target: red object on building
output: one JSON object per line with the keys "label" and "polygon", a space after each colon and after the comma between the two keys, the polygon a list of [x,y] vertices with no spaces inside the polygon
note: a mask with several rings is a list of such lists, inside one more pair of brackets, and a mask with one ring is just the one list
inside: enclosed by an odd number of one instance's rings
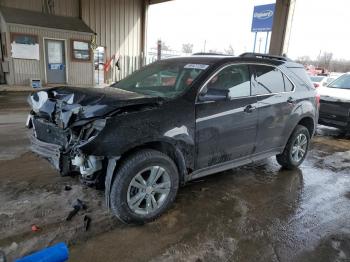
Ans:
{"label": "red object on building", "polygon": [[34,232],[38,232],[40,229],[41,228],[36,225],[34,223],[31,227],[31,230]]}
{"label": "red object on building", "polygon": [[[119,56],[116,56],[116,55],[115,53],[104,65],[104,71],[107,72],[109,71],[112,66],[114,60],[115,60],[119,60]],[[115,58],[117,57],[118,58],[117,59]]]}

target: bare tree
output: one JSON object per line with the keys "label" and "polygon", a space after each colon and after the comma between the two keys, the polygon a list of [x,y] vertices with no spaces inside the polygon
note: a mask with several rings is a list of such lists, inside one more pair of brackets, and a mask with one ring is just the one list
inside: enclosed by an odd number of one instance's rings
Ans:
{"label": "bare tree", "polygon": [[316,58],[318,59],[312,59],[308,56],[307,55],[301,56],[296,59],[296,62],[300,63],[304,65],[318,65],[318,66],[326,69],[331,72],[349,72],[350,70],[350,60],[340,59],[333,59],[333,54],[330,52],[326,52],[321,55]]}
{"label": "bare tree", "polygon": [[194,45],[190,43],[186,43],[182,45],[182,52],[188,54],[192,53],[193,51],[193,47]]}
{"label": "bare tree", "polygon": [[220,52],[216,49],[209,49],[208,53],[219,54]]}
{"label": "bare tree", "polygon": [[329,69],[333,56],[333,53],[331,52],[325,52],[319,57],[318,62],[318,64],[319,66],[324,68]]}
{"label": "bare tree", "polygon": [[350,62],[349,60],[341,59],[339,60],[332,60],[330,66],[330,71],[335,72],[349,72],[350,70]]}
{"label": "bare tree", "polygon": [[225,54],[234,56],[235,52],[232,46],[233,45],[228,45],[230,46],[226,49],[224,51]]}
{"label": "bare tree", "polygon": [[296,62],[301,63],[299,64],[307,65],[312,63],[312,61],[310,57],[306,55],[299,57],[296,59]]}

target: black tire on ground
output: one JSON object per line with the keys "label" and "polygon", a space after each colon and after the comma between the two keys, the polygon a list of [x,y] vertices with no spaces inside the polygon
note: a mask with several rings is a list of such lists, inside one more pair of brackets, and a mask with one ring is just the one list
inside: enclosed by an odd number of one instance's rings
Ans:
{"label": "black tire on ground", "polygon": [[[278,163],[283,167],[287,169],[293,169],[299,166],[304,160],[307,154],[310,142],[310,135],[308,130],[305,126],[299,125],[297,125],[289,139],[282,154],[277,155],[276,158]],[[306,136],[307,140],[306,150],[304,155],[303,156],[299,161],[295,161],[292,156],[292,152],[293,146],[296,142],[297,138],[300,134],[304,134]]]}
{"label": "black tire on ground", "polygon": [[[154,150],[142,150],[133,154],[124,160],[116,171],[115,178],[113,182],[110,195],[111,211],[116,216],[123,222],[129,224],[142,224],[153,221],[164,213],[171,205],[174,201],[179,187],[179,175],[178,170],[174,162],[164,153]],[[162,204],[150,214],[138,214],[130,208],[127,201],[128,189],[132,180],[139,172],[153,166],[162,167],[169,175],[171,184],[170,191]]]}

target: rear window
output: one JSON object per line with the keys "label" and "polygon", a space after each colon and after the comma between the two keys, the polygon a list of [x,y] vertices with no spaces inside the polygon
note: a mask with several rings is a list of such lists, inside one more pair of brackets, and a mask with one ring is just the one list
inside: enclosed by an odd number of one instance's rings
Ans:
{"label": "rear window", "polygon": [[269,66],[260,65],[256,65],[255,68],[256,75],[256,79],[258,86],[254,88],[254,90],[253,94],[260,95],[278,93],[284,92],[285,91],[284,87],[284,83],[283,74],[277,68]]}
{"label": "rear window", "polygon": [[320,82],[326,77],[322,76],[311,76],[310,79],[311,77],[311,81],[316,82]]}
{"label": "rear window", "polygon": [[289,92],[293,91],[294,86],[290,80],[284,75],[283,74],[285,88],[285,92]]}
{"label": "rear window", "polygon": [[294,76],[304,83],[308,88],[313,88],[313,85],[311,81],[310,77],[306,72],[306,70],[302,67],[288,67],[288,68],[292,73],[293,71],[293,76]]}

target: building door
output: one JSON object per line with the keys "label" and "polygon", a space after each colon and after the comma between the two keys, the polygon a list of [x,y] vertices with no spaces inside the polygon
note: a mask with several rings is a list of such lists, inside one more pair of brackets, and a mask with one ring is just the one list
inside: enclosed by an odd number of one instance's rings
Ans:
{"label": "building door", "polygon": [[46,79],[48,84],[59,84],[66,83],[66,65],[65,44],[65,40],[59,40],[45,39],[45,55],[46,59],[45,63],[46,67],[46,75],[47,79]]}
{"label": "building door", "polygon": [[104,84],[105,80],[104,64],[105,62],[105,48],[101,46],[98,46],[94,52],[94,67],[95,83],[96,85],[100,85]]}

